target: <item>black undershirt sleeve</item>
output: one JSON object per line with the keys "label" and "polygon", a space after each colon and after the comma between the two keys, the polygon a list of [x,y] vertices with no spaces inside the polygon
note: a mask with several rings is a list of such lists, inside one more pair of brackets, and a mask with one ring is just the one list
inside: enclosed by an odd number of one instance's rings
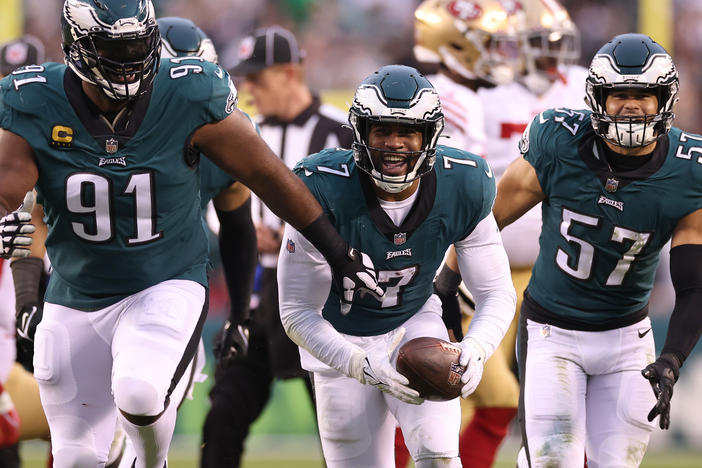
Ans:
{"label": "black undershirt sleeve", "polygon": [[702,245],[685,244],[672,248],[670,255],[670,265],[671,277],[676,294],[675,306],[670,318],[666,340],[661,353],[673,353],[683,363],[695,346],[702,332]]}
{"label": "black undershirt sleeve", "polygon": [[219,244],[224,273],[231,304],[230,316],[229,320],[236,324],[244,323],[249,317],[249,302],[253,287],[257,257],[256,231],[251,216],[251,200],[250,198],[240,207],[231,211],[224,211],[216,210],[220,223]]}

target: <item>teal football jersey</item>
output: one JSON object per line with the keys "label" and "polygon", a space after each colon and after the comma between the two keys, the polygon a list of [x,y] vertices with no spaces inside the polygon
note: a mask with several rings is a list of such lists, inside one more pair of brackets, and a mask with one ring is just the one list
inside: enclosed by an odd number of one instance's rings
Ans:
{"label": "teal football jersey", "polygon": [[525,132],[519,146],[526,159],[534,168],[546,198],[542,205],[543,224],[540,239],[540,250],[527,291],[530,297],[561,323],[576,329],[612,329],[632,317],[645,313],[661,249],[669,240],[679,220],[702,206],[702,137],[685,133],[676,127],[660,139],[649,161],[638,169],[626,172],[613,172],[606,159],[603,140],[596,136],[592,128],[588,110],[553,109],[536,116]]}
{"label": "teal football jersey", "polygon": [[46,246],[54,269],[46,295],[46,301],[82,310],[98,309],[114,303],[129,295],[169,279],[190,279],[206,286],[207,240],[201,219],[198,172],[184,150],[191,134],[202,125],[223,119],[236,108],[236,91],[227,73],[215,65],[194,58],[163,60],[151,92],[133,102],[129,122],[119,132],[100,122],[100,118],[80,89],[80,80],[63,65],[51,63],[19,70],[0,82],[0,126],[23,137],[32,146],[39,171],[37,190],[44,208],[49,231]]}
{"label": "teal football jersey", "polygon": [[333,285],[323,309],[323,316],[340,332],[357,336],[368,336],[381,334],[396,328],[417,312],[433,292],[433,279],[449,245],[468,236],[479,222],[490,213],[496,193],[495,181],[489,166],[481,157],[453,148],[438,146],[434,170],[422,177],[417,199],[401,226],[395,226],[380,206],[369,178],[355,166],[352,150],[328,149],[300,161],[294,169],[318,200],[340,234],[349,244],[370,256],[378,274],[378,282],[386,291],[382,301],[369,295],[357,296],[349,313],[344,316],[341,312],[338,292]]}

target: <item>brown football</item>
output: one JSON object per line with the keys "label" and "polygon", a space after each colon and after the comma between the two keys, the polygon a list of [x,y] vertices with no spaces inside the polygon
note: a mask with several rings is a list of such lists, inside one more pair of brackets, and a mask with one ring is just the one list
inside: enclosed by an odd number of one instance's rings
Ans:
{"label": "brown football", "polygon": [[399,349],[396,367],[399,372],[408,378],[410,387],[418,391],[424,399],[436,401],[447,401],[460,396],[462,385],[460,379],[466,367],[458,365],[461,348],[454,344],[434,337],[421,337],[410,340]]}

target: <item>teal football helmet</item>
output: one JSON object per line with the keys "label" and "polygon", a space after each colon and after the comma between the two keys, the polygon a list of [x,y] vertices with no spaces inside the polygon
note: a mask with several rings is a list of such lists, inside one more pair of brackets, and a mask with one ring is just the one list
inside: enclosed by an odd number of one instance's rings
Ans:
{"label": "teal football helmet", "polygon": [[100,87],[108,97],[114,100],[127,100],[132,99],[148,91],[153,83],[159,65],[161,42],[153,6],[151,0],[66,0],[63,7],[62,24],[63,48],[67,65],[83,80]]}
{"label": "teal football helmet", "polygon": [[162,40],[162,46],[161,57],[167,58],[191,56],[200,57],[212,63],[217,63],[218,57],[213,43],[205,33],[189,19],[177,17],[165,17],[157,20]]}
{"label": "teal football helmet", "polygon": [[[436,158],[436,147],[439,136],[444,126],[444,117],[438,95],[429,81],[418,71],[411,67],[400,65],[389,65],[382,68],[366,78],[356,90],[349,115],[349,120],[354,136],[352,147],[357,166],[369,175],[377,186],[388,193],[398,193],[410,186],[413,181],[431,171]],[[422,134],[422,147],[420,151],[412,152],[402,152],[370,147],[367,141],[371,125],[375,122],[387,122],[404,124],[418,128]],[[409,166],[407,173],[402,176],[390,176],[385,174],[374,165],[371,151],[382,153],[394,153],[401,154],[407,159]]]}
{"label": "teal football helmet", "polygon": [[[625,147],[642,147],[654,142],[670,130],[674,117],[673,106],[676,101],[679,87],[678,73],[671,57],[664,48],[646,35],[630,33],[617,36],[599,50],[592,61],[586,81],[586,101],[592,110],[592,126],[598,135],[615,145]],[[639,88],[653,91],[658,99],[658,109],[655,114],[640,116],[617,116],[606,114],[605,103],[609,91],[623,88]]]}

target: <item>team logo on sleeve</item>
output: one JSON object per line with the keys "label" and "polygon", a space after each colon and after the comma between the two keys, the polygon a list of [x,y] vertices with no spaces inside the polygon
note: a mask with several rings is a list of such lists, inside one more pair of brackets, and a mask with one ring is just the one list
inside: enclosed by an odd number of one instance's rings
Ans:
{"label": "team logo on sleeve", "polygon": [[55,148],[71,148],[74,137],[74,131],[71,127],[59,125],[56,125],[52,128],[50,145]]}
{"label": "team logo on sleeve", "polygon": [[521,154],[526,154],[529,150],[530,145],[529,140],[530,130],[533,120],[529,122],[522,135],[518,144],[518,147]]}
{"label": "team logo on sleeve", "polygon": [[230,114],[237,108],[238,98],[238,94],[237,90],[230,77],[228,77],[228,84],[230,91],[230,93],[227,99],[225,107],[225,113]]}

